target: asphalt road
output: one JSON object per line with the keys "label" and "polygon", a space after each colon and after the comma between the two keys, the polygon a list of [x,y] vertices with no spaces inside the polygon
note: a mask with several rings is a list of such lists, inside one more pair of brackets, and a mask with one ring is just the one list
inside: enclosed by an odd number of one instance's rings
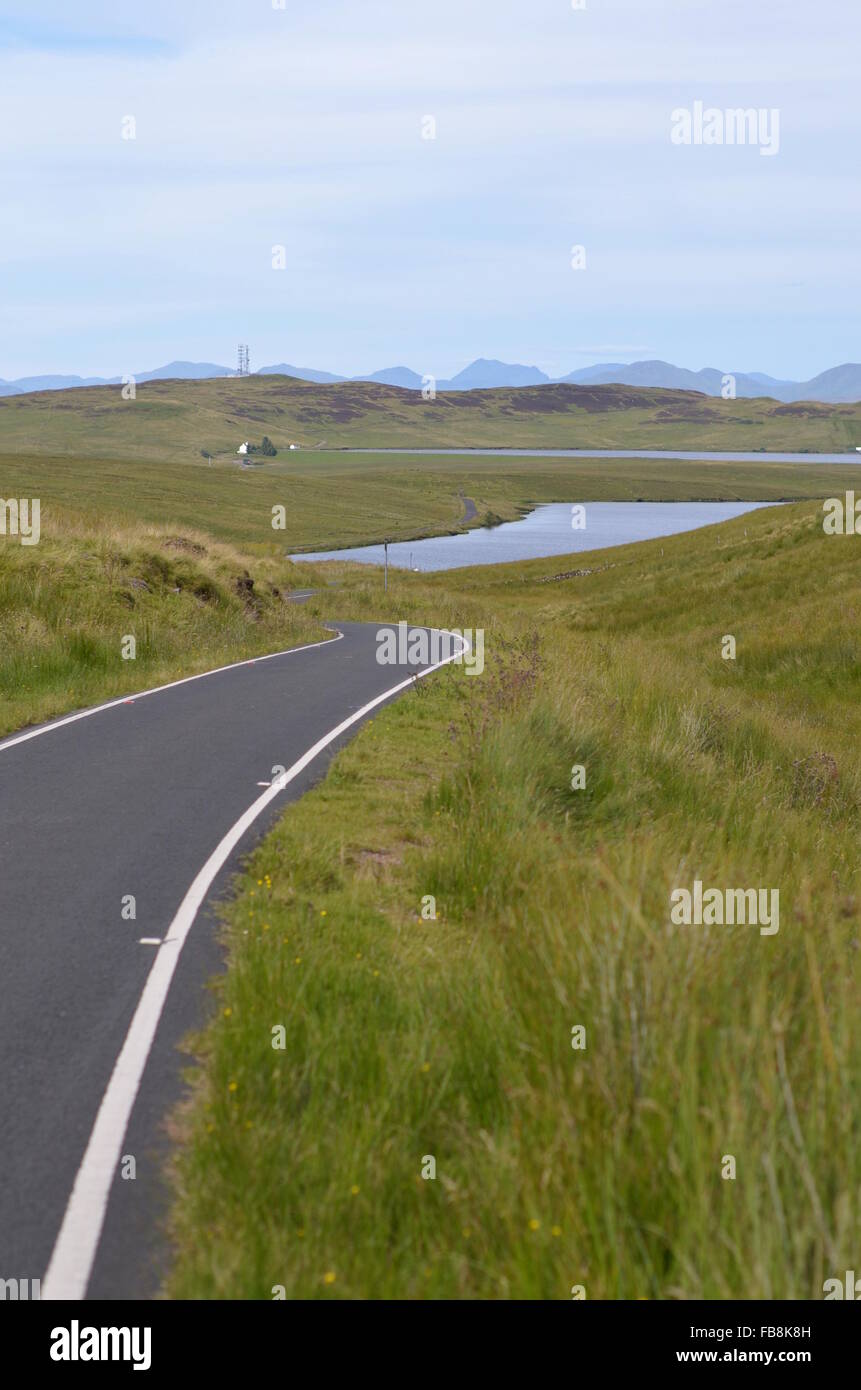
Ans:
{"label": "asphalt road", "polygon": [[[297,798],[323,775],[331,757],[373,709],[299,767],[288,786],[271,787],[274,766],[288,769],[356,712],[422,668],[377,664],[376,626],[343,623],[341,638],[183,682],[69,722],[55,721],[34,737],[0,742],[0,1279],[41,1279],[50,1296],[128,1299],[152,1296],[163,1272],[166,1245],[159,1229],[165,1208],[161,1171],[169,1145],[163,1119],[182,1093],[181,1068],[189,1063],[177,1044],[210,1015],[213,1004],[205,982],[224,967],[213,908],[249,849],[262,837],[286,802]],[[238,838],[210,883],[201,871],[232,828]],[[135,1156],[136,1179],[121,1178],[119,1156]],[[251,825],[236,827],[255,802],[268,800]],[[136,919],[123,920],[123,898],[136,898]],[[203,886],[199,911],[188,891],[196,878]],[[132,1074],[135,1050],[140,1053],[139,1090]],[[149,1022],[153,1039],[140,1045]]]}

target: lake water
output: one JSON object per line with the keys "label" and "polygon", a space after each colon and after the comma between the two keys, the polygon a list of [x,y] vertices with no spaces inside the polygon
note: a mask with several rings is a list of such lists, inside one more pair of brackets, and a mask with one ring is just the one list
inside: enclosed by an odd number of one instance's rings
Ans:
{"label": "lake water", "polygon": [[763,451],[735,452],[660,450],[643,448],[634,450],[571,448],[543,449],[488,447],[484,448],[463,448],[427,447],[415,448],[346,448],[337,452],[361,454],[444,455],[468,456],[552,458],[675,459],[693,461],[755,462],[852,464],[861,465],[861,454],[857,451],[841,453],[787,453]]}
{"label": "lake water", "polygon": [[[587,551],[672,535],[727,520],[772,503],[736,502],[585,502],[585,528],[572,530],[572,503],[541,504],[520,520],[489,528],[477,528],[455,535],[440,536],[388,545],[390,566],[435,571],[474,565],[496,564]],[[383,545],[370,546],[292,555],[292,560],[303,561],[347,560],[378,565],[385,563]]]}

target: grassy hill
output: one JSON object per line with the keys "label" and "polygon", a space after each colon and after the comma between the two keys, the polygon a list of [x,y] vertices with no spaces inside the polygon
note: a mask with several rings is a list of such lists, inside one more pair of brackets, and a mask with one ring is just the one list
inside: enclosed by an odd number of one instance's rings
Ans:
{"label": "grassy hill", "polygon": [[[200,461],[198,431],[283,436],[269,419],[254,423],[212,400],[218,386],[272,410],[267,385],[223,383],[157,383],[129,404],[98,390],[7,402],[0,409],[0,495],[42,498],[42,542],[30,548],[0,537],[0,731],[219,663],[317,638],[329,618],[485,628],[487,671],[474,679],[455,667],[380,714],[339,757],[324,784],[292,808],[255,856],[225,914],[231,969],[217,982],[218,1014],[200,1040],[194,1101],[176,1117],[173,1294],[185,1297],[351,1296],[568,1298],[576,1283],[592,1298],[821,1297],[823,1280],[855,1266],[861,1233],[859,912],[861,589],[857,537],[826,537],[811,499],[657,542],[490,569],[393,575],[385,598],[378,573],[361,567],[292,565],[283,552],[463,526],[464,496],[504,517],[533,501],[647,498],[817,498],[856,486],[857,466],[353,456],[327,451],[282,456],[259,471]],[[668,893],[698,877],[708,884],[780,890],[780,933],[767,939],[750,927],[671,928]],[[771,403],[705,402],[724,430],[736,407],[818,430],[828,449],[857,407],[778,417]],[[535,414],[535,429],[609,419],[617,430],[644,406],[631,408]],[[487,392],[459,418],[510,440],[511,421]],[[398,391],[373,428],[398,430],[420,406]],[[285,603],[285,590],[318,587],[307,608]],[[365,390],[355,386],[361,428],[374,419]],[[272,531],[271,506],[286,506],[287,530]],[[720,659],[725,633],[738,641],[737,661]],[[705,425],[684,443],[718,447]],[[121,660],[127,633],[139,641],[136,661]],[[572,765],[586,768],[586,789],[571,789]],[[285,1051],[271,1049],[273,1025],[286,1027]],[[296,402],[312,387],[275,381]],[[418,911],[429,893],[439,909],[430,923]],[[571,1049],[572,1027],[585,1027],[586,1049]],[[720,1176],[726,1155],[736,1159],[735,1179]],[[430,1154],[438,1176],[421,1177]]]}
{"label": "grassy hill", "polygon": [[[175,1296],[271,1298],[280,1285],[291,1298],[569,1298],[576,1284],[591,1298],[821,1298],[823,1281],[856,1266],[861,1234],[860,880],[861,734],[858,537],[825,537],[821,509],[805,502],[671,539],[575,557],[580,577],[556,578],[572,566],[558,559],[433,576],[397,575],[386,604],[376,575],[340,565],[341,590],[315,601],[312,612],[485,628],[486,673],[450,668],[377,716],[338,758],[326,782],[290,809],[255,857],[227,914],[230,970],[217,984],[218,1014],[197,1047],[201,1065],[193,1106],[175,1118],[183,1142],[174,1174]],[[768,887],[780,891],[780,932],[763,937],[755,926],[672,927],[669,893],[698,879],[722,887]],[[737,660],[720,657],[725,633],[736,635]],[[586,788],[571,789],[572,765],[585,767]],[[426,894],[436,898],[436,921],[419,913]],[[272,1050],[273,1026],[284,1025],[285,1050]],[[585,1028],[585,1048],[571,1048],[576,1026]]]}
{"label": "grassy hill", "polygon": [[[836,495],[855,485],[854,465],[698,464],[679,461],[543,460],[527,467],[522,460],[415,458],[392,471],[390,457],[331,453],[276,461],[272,471],[140,460],[0,455],[0,497],[39,497],[42,538],[38,546],[22,546],[16,536],[0,536],[0,733],[147,684],[308,638],[312,614],[283,603],[282,594],[309,585],[325,588],[340,571],[290,563],[287,553],[464,529],[467,496],[485,511],[512,519],[533,502],[560,500],[787,499]],[[140,636],[137,661],[122,661],[119,639],[130,631]],[[236,584],[246,571],[255,579],[257,610],[245,602]],[[286,507],[286,529],[272,530],[272,506]],[[348,570],[340,592],[348,592],[353,581]]]}
{"label": "grassy hill", "polygon": [[[242,469],[231,463],[208,466],[199,457],[186,462],[41,454],[8,455],[0,451],[0,497],[39,497],[43,517],[61,516],[71,509],[86,516],[92,526],[172,525],[204,530],[214,537],[262,555],[376,542],[387,536],[401,540],[463,528],[466,496],[476,502],[479,518],[488,511],[512,520],[531,504],[551,501],[656,500],[779,500],[834,496],[858,485],[858,465],[695,462],[675,460],[573,460],[320,453],[281,455],[266,467]],[[272,529],[272,507],[285,506],[285,529]]]}
{"label": "grassy hill", "polygon": [[[117,522],[109,513],[71,511],[55,505],[43,511],[39,545],[22,547],[14,537],[0,537],[0,736],[66,712],[224,664],[311,641],[324,635],[313,615],[286,598],[291,587],[301,587],[303,570],[176,523]],[[124,638],[135,638],[135,659],[124,659]]]}
{"label": "grassy hill", "polygon": [[[821,508],[810,500],[659,542],[489,569],[391,575],[386,599],[377,573],[353,566],[292,566],[281,547],[374,538],[395,526],[408,534],[463,516],[462,493],[500,510],[555,496],[817,496],[852,484],[854,468],[718,464],[422,459],[388,471],[389,460],[321,454],[261,474],[160,460],[25,456],[0,459],[0,493],[43,496],[42,541],[31,549],[0,538],[1,731],[169,678],[318,637],[324,618],[485,627],[485,674],[448,670],[373,720],[259,850],[226,913],[231,969],[217,984],[218,1015],[197,1045],[200,1065],[192,1105],[175,1118],[173,1295],[268,1298],[278,1285],[298,1297],[567,1297],[577,1283],[592,1297],[821,1297],[823,1279],[852,1268],[861,1235],[858,1072],[861,800],[857,537],[824,537]],[[768,939],[749,927],[669,929],[669,891],[697,877],[710,884],[779,888],[780,933]],[[289,530],[275,541],[267,507],[288,502]],[[311,584],[321,590],[305,608],[285,603],[285,590]],[[726,631],[738,639],[737,662],[720,659]],[[288,1029],[285,1052],[270,1049],[273,1023]],[[120,641],[138,637],[138,660],[123,662]],[[419,917],[427,893],[438,902],[435,923]],[[586,789],[571,790],[572,765],[586,768]],[[586,1028],[586,1050],[570,1048],[573,1026]],[[736,1180],[721,1177],[724,1155],[735,1156]],[[437,1161],[437,1180],[420,1177],[428,1154]]]}
{"label": "grassy hill", "polygon": [[138,385],[135,401],[123,401],[120,388],[84,388],[0,398],[0,450],[6,453],[177,460],[198,457],[201,449],[233,457],[240,443],[267,434],[279,449],[298,441],[304,448],[358,446],[449,447],[458,446],[745,449],[834,452],[861,444],[861,404],[780,403],[768,399],[725,401],[697,393],[612,386],[549,385],[532,388],[440,393],[434,401],[424,401],[419,393],[373,383],[316,384],[278,376],[240,378],[154,381]]}

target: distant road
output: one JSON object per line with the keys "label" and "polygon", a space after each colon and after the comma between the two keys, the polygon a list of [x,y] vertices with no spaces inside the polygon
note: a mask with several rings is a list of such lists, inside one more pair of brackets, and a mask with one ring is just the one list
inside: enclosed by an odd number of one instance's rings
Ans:
{"label": "distant road", "polygon": [[[249,851],[284,807],[321,777],[331,757],[372,711],[436,667],[378,665],[375,625],[344,623],[330,640],[186,679],[13,735],[0,743],[0,1110],[0,1279],[42,1279],[42,1298],[143,1298],[156,1292],[165,1256],[157,1225],[164,1209],[161,1163],[167,1148],[163,1117],[181,1095],[179,1041],[212,1013],[204,983],[223,968],[214,904]],[[136,1178],[123,1181],[120,1169],[123,1155],[135,1156]],[[273,784],[274,768],[286,768],[286,777]]]}
{"label": "distant road", "polygon": [[811,453],[743,452],[714,452],[641,449],[635,450],[611,449],[564,449],[496,448],[388,448],[351,448],[337,449],[338,453],[359,454],[432,455],[555,458],[600,458],[673,459],[697,461],[812,463],[848,463],[861,464],[861,453]]}

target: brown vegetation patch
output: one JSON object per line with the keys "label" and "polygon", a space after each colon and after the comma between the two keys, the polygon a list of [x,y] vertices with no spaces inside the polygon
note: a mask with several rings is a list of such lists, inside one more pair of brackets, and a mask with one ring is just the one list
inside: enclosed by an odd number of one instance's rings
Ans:
{"label": "brown vegetation patch", "polygon": [[204,546],[183,537],[172,537],[165,540],[163,543],[166,548],[189,552],[194,554],[201,555],[206,553]]}

